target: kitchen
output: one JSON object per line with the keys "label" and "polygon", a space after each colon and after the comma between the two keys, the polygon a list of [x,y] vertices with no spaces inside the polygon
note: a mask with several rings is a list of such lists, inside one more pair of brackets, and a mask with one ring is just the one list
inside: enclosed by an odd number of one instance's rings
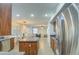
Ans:
{"label": "kitchen", "polygon": [[[0,28],[1,26],[0,31],[0,52],[1,50],[0,54],[15,54],[13,55],[18,54],[32,55],[43,54],[53,54],[53,52],[51,48],[49,48],[49,43],[47,41],[47,26],[48,20],[56,10],[56,6],[57,8],[58,4],[41,4],[43,3],[39,4],[34,4],[28,3],[30,4],[26,3],[27,4],[23,3],[25,4],[21,3],[23,4],[19,3],[21,4],[13,3],[15,4],[0,4]],[[45,12],[48,12],[52,14],[48,14]],[[46,51],[44,50],[47,49]],[[54,7],[54,11],[53,9]],[[35,10],[37,11],[34,11]],[[1,20],[2,19],[4,20]]]}

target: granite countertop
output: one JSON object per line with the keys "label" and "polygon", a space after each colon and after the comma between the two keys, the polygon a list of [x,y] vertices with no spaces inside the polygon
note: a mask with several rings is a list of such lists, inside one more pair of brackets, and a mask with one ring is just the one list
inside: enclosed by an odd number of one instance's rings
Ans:
{"label": "granite countertop", "polygon": [[18,40],[20,41],[38,41],[40,39],[37,37],[28,37],[26,38]]}
{"label": "granite countertop", "polygon": [[15,38],[17,36],[13,36],[9,35],[7,36],[0,36],[0,41],[4,41],[10,39],[11,38]]}
{"label": "granite countertop", "polygon": [[[22,39],[23,38],[17,39],[20,41],[38,41],[40,39],[38,37],[34,37],[30,36],[31,37],[26,37]],[[13,36],[9,35],[7,36],[3,36],[3,38],[0,38],[0,42],[1,41],[9,40],[11,38],[16,38],[16,36]]]}

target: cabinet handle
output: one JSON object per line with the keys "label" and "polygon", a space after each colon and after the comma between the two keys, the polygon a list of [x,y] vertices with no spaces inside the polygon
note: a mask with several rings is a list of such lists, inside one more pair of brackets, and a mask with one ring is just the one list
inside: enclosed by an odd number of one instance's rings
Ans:
{"label": "cabinet handle", "polygon": [[29,44],[29,47],[31,47],[31,44]]}

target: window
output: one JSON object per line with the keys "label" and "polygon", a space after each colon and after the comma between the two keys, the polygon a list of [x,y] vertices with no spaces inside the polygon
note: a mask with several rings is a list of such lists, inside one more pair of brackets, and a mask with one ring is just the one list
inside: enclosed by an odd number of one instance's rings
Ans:
{"label": "window", "polygon": [[38,33],[38,29],[37,28],[33,28],[33,30],[32,28],[33,34],[37,34]]}

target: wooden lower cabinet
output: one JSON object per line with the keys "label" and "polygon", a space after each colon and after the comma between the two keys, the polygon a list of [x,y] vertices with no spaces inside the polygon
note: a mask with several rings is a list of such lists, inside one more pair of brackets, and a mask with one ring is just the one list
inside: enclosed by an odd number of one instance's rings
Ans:
{"label": "wooden lower cabinet", "polygon": [[2,42],[0,42],[0,51],[2,51]]}
{"label": "wooden lower cabinet", "polygon": [[25,52],[25,55],[37,55],[38,53],[38,41],[19,41],[19,51],[21,52]]}
{"label": "wooden lower cabinet", "polygon": [[11,51],[14,47],[14,38],[10,38],[10,49]]}
{"label": "wooden lower cabinet", "polygon": [[51,39],[51,47],[52,49],[56,49],[57,47],[56,39]]}

